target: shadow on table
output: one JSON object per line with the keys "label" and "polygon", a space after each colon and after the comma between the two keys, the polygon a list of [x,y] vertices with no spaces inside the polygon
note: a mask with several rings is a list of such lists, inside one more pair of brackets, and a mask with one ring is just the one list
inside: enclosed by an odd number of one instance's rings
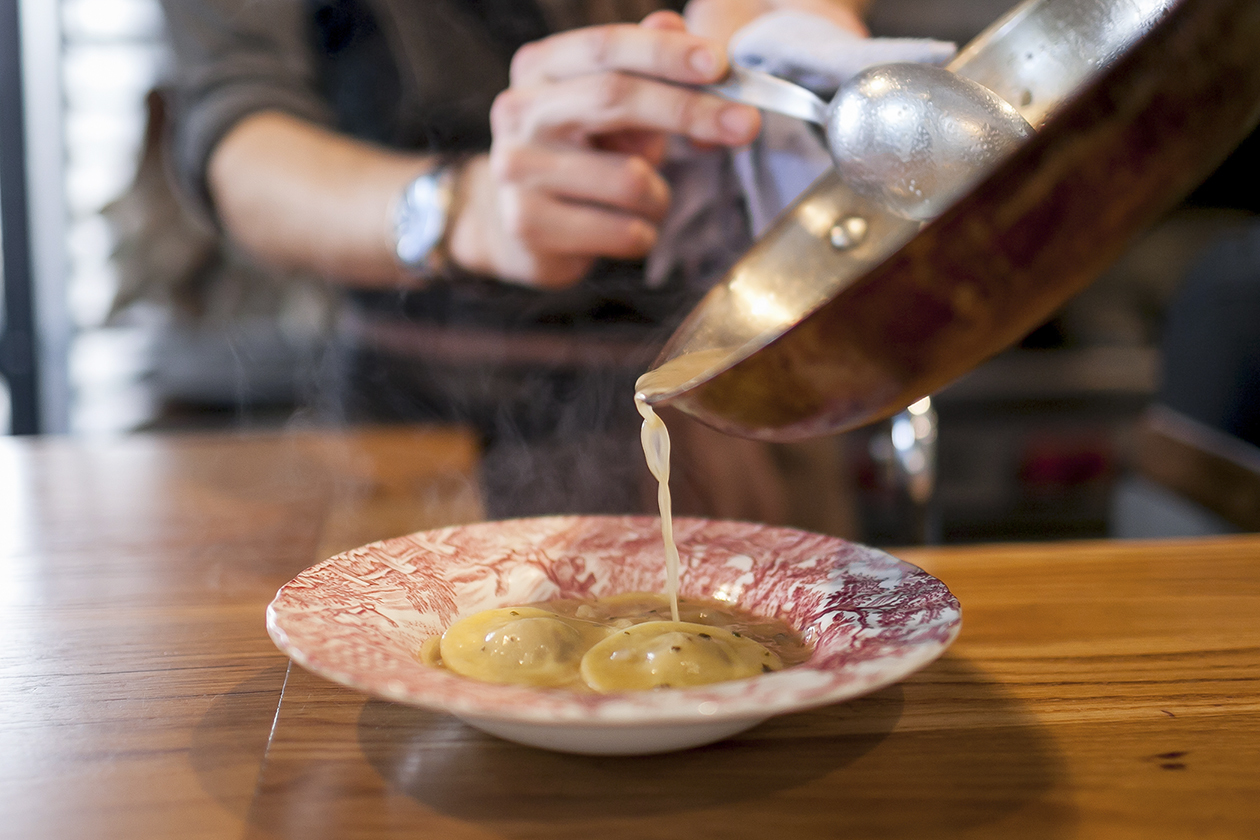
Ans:
{"label": "shadow on table", "polygon": [[947,656],[906,682],[843,704],[775,719],[741,736],[706,747],[666,755],[622,758],[574,756],[547,752],[473,734],[453,738],[449,718],[377,700],[366,702],[358,718],[358,740],[365,757],[390,787],[423,806],[456,820],[486,825],[511,837],[627,836],[669,834],[704,836],[841,836],[843,831],[906,837],[912,831],[935,838],[959,835],[976,826],[1001,821],[1022,837],[1057,837],[1070,833],[1076,818],[1069,805],[1045,797],[1062,777],[1061,761],[1049,739],[1024,708],[969,661]]}
{"label": "shadow on table", "polygon": [[902,691],[894,687],[845,705],[843,715],[856,723],[854,732],[844,737],[813,739],[750,736],[684,751],[644,756],[577,756],[521,746],[488,736],[463,740],[457,749],[440,750],[440,773],[426,761],[436,750],[426,712],[378,701],[369,701],[359,719],[360,742],[370,763],[395,787],[446,815],[473,820],[543,820],[578,821],[601,817],[647,816],[700,808],[723,807],[808,783],[850,763],[876,746],[895,725],[902,707]]}

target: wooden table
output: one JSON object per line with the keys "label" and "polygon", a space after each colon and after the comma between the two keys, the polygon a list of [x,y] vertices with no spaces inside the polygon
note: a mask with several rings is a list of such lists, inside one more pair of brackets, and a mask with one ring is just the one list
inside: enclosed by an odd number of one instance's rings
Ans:
{"label": "wooden table", "polygon": [[338,435],[132,437],[103,442],[0,439],[0,838],[382,837],[533,838],[1059,838],[1260,837],[1260,536],[1180,542],[1016,545],[910,550],[900,553],[944,579],[965,606],[962,637],[944,658],[903,683],[846,704],[781,718],[724,743],[673,755],[624,759],[556,755],[494,740],[447,717],[370,699],[291,667],[263,631],[263,609],[278,586],[321,556],[368,539],[478,517],[474,444],[456,431],[401,429]]}

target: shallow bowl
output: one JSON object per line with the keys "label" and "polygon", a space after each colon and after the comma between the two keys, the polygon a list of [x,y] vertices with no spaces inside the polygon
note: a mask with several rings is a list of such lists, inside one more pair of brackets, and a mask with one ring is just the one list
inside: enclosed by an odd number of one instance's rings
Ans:
{"label": "shallow bowl", "polygon": [[942,582],[918,568],[872,548],[813,533],[749,523],[682,518],[674,523],[682,559],[682,595],[729,601],[761,615],[782,618],[799,630],[815,649],[807,662],[784,671],[704,687],[602,695],[484,683],[421,664],[416,657],[421,644],[461,617],[481,610],[544,600],[663,590],[664,564],[658,518],[575,516],[499,521],[428,531],[362,546],[311,567],[280,589],[267,611],[267,629],[275,643],[298,664],[326,678],[385,699],[451,714],[488,733],[531,746],[585,754],[646,754],[698,746],[741,732],[772,716],[840,702],[887,686],[936,659],[960,632],[959,603]]}

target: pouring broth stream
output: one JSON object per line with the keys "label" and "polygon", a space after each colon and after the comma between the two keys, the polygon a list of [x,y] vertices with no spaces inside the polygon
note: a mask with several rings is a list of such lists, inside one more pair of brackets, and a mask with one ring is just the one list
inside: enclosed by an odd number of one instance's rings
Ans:
{"label": "pouring broth stream", "polygon": [[672,529],[672,501],[669,486],[670,458],[670,440],[666,426],[647,401],[652,381],[652,372],[641,377],[636,383],[635,405],[643,420],[640,437],[649,469],[658,482],[658,503],[666,563],[666,593],[669,600],[672,621],[679,622],[678,593],[680,559]]}
{"label": "pouring broth stream", "polygon": [[757,676],[806,661],[812,649],[785,621],[753,615],[732,604],[711,600],[679,599],[680,558],[673,532],[670,475],[670,439],[665,425],[648,401],[683,385],[713,361],[695,354],[674,360],[638,378],[634,402],[642,418],[641,440],[649,469],[658,482],[658,502],[666,566],[666,594],[627,593],[604,598],[567,599],[486,610],[456,620],[441,636],[426,640],[419,653],[420,662],[484,681],[602,693],[690,687]]}

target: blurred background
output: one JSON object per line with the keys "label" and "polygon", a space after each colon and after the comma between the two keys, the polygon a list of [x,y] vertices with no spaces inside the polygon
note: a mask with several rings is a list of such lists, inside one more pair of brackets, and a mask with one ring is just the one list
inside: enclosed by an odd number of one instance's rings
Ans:
{"label": "blurred background", "polygon": [[[4,342],[0,349],[0,430],[110,436],[138,431],[280,427],[301,422],[298,398],[327,326],[328,303],[318,285],[289,277],[282,285],[250,284],[256,269],[216,250],[213,234],[186,217],[164,189],[160,145],[161,86],[169,67],[158,0],[0,0],[0,109],[0,192],[4,197]],[[907,414],[837,440],[849,460],[863,539],[876,544],[1217,533],[1260,528],[1240,491],[1260,476],[1260,448],[1227,433],[1221,438],[1160,414],[1164,336],[1171,302],[1209,245],[1255,226],[1254,136],[1192,198],[1143,235],[1105,276],[1020,344]],[[930,36],[964,43],[1008,9],[1009,0],[876,0],[870,22],[876,35]],[[216,271],[240,278],[234,300],[186,300],[188,289]],[[141,208],[141,198],[170,212],[156,219]],[[243,302],[240,288],[262,289]]]}

